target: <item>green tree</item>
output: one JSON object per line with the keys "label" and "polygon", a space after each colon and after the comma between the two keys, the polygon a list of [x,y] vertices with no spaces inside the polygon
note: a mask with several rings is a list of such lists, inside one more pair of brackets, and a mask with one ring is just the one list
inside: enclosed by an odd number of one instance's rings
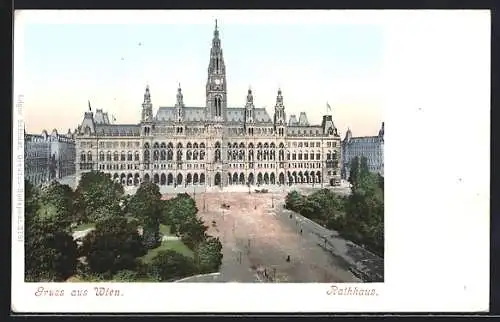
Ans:
{"label": "green tree", "polygon": [[99,171],[92,171],[90,172],[83,173],[75,192],[78,222],[95,222],[98,218],[96,214],[101,214],[96,210],[105,208],[114,209],[118,206],[119,208],[119,202],[124,193],[122,185],[112,180],[110,175]]}
{"label": "green tree", "polygon": [[349,167],[350,177],[349,175],[348,182],[352,184],[353,188],[357,187],[359,176],[360,171],[359,166],[360,161],[358,156],[355,156],[350,162]]}
{"label": "green tree", "polygon": [[168,200],[163,201],[162,209],[162,223],[166,225],[170,226],[171,232],[179,236],[186,231],[185,227],[182,233],[181,231],[181,226],[186,227],[186,223],[191,224],[197,218],[197,214],[198,210],[194,201],[190,196],[183,194],[178,194],[175,198]]}
{"label": "green tree", "polygon": [[208,228],[201,219],[195,216],[196,217],[188,217],[179,225],[178,229],[179,229],[178,233],[181,238],[181,240],[186,246],[192,250],[196,250],[199,245],[206,240],[208,236],[206,232]]}
{"label": "green tree", "polygon": [[166,282],[173,281],[178,279],[196,274],[197,270],[195,265],[192,259],[172,250],[162,250],[154,257],[149,265],[149,273],[152,277],[161,282]]}
{"label": "green tree", "polygon": [[26,281],[36,282],[47,281],[63,281],[74,274],[77,264],[77,246],[72,236],[65,231],[61,230],[55,225],[44,225],[44,223],[38,220],[31,220],[25,227],[25,277]]}
{"label": "green tree", "polygon": [[368,160],[366,157],[362,156],[360,159],[359,171],[359,175],[360,179],[367,177],[370,174],[368,164]]}
{"label": "green tree", "polygon": [[298,192],[294,190],[287,194],[287,196],[285,200],[285,208],[294,211],[296,211],[301,212],[298,210],[302,208],[303,198]]}
{"label": "green tree", "polygon": [[200,273],[206,274],[218,271],[222,263],[223,254],[222,253],[222,245],[219,238],[209,237],[206,241],[200,244],[196,252],[196,259],[199,269]]}
{"label": "green tree", "polygon": [[384,196],[383,191],[380,187],[380,182],[375,174],[368,173],[363,179],[357,189],[354,189],[348,199],[347,206],[346,227],[344,235],[357,243],[363,244],[383,257],[384,237]]}
{"label": "green tree", "polygon": [[37,213],[39,192],[37,188],[31,184],[28,180],[25,180],[25,186],[24,190],[25,196],[25,214],[29,214],[33,216],[33,215]]}
{"label": "green tree", "polygon": [[[72,237],[65,229],[65,225],[53,220],[48,220],[44,217],[39,216],[40,208],[40,196],[41,192],[27,181],[25,181],[25,237],[24,241],[25,251],[25,280],[34,282],[47,281],[63,281],[75,273],[77,262],[77,246]],[[54,185],[50,185],[48,189],[44,191],[43,202],[45,206],[49,195],[54,194],[53,204],[56,209],[55,213],[65,219],[65,214],[60,214],[65,211],[58,211],[57,207],[64,208],[64,194],[65,188]]]}
{"label": "green tree", "polygon": [[135,195],[129,200],[127,207],[128,212],[135,218],[140,220],[143,230],[143,238],[146,248],[150,249],[157,247],[161,243],[160,226],[162,212],[161,194],[157,185],[150,182],[146,182],[141,184]]}
{"label": "green tree", "polygon": [[109,277],[121,270],[134,270],[137,266],[137,257],[143,256],[146,252],[142,242],[142,238],[139,235],[137,225],[124,217],[107,217],[96,222],[96,228],[85,236],[83,242],[81,249],[81,254],[86,257],[90,272],[94,274],[104,274]]}
{"label": "green tree", "polygon": [[67,185],[62,185],[56,181],[52,181],[49,185],[44,187],[40,192],[37,199],[38,206],[37,207],[36,215],[39,220],[45,223],[45,225],[57,225],[60,229],[69,231],[69,228],[73,218],[72,217],[74,209],[74,194],[71,188]]}

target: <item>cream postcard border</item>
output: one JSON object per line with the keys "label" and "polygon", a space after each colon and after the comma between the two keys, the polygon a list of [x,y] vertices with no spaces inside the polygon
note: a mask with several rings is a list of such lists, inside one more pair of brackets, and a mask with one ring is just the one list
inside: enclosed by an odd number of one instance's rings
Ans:
{"label": "cream postcard border", "polygon": [[[12,310],[16,312],[378,312],[442,312],[487,311],[489,304],[489,245],[490,111],[490,12],[485,10],[443,11],[416,10],[412,11],[258,11],[204,11],[16,11],[14,18],[14,99],[13,142],[12,301]],[[24,164],[22,100],[23,78],[29,75],[23,68],[23,26],[28,23],[184,23],[212,21],[216,17],[229,23],[288,23],[383,24],[385,31],[385,94],[386,98],[385,185],[386,192],[385,213],[385,283],[379,284],[198,284],[180,283],[158,284],[140,284],[24,283],[24,245],[22,240],[24,207]],[[328,294],[332,286],[342,288],[375,289],[375,296],[345,296]],[[121,290],[121,297],[97,297],[93,291],[93,287],[108,287]],[[39,287],[64,290],[65,297],[34,296]],[[90,294],[85,297],[71,296],[72,290],[87,289]]]}

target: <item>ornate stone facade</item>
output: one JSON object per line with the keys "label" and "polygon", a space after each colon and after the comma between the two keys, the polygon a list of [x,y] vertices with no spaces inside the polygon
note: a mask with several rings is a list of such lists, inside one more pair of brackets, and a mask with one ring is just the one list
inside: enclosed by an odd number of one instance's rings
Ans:
{"label": "ornate stone facade", "polygon": [[60,179],[67,176],[75,174],[75,157],[76,153],[75,146],[75,142],[73,138],[73,134],[69,129],[67,135],[61,135],[54,129],[50,135],[44,130],[41,135],[29,134],[25,134],[24,140],[25,144],[25,155],[24,159],[25,163],[25,178],[35,185],[38,185],[56,179]]}
{"label": "ornate stone facade", "polygon": [[215,186],[266,184],[286,184],[335,185],[340,183],[340,138],[331,115],[323,115],[322,124],[310,125],[305,113],[301,113],[298,122],[293,114],[287,123],[282,91],[278,89],[273,117],[263,108],[255,107],[252,89],[248,90],[244,107],[228,107],[225,64],[218,29],[216,24],[211,48],[206,87],[206,105],[199,107],[185,106],[180,83],[177,92],[176,104],[171,107],[159,107],[154,116],[150,88],[146,87],[142,108],[141,121],[137,124],[111,124],[106,114],[101,110],[86,112],[83,120],[77,131],[76,141],[77,157],[77,181],[83,172],[94,170],[104,171],[125,185],[136,185],[145,180],[151,180],[159,185],[182,186],[196,185]]}
{"label": "ornate stone facade", "polygon": [[356,156],[361,157],[363,156],[367,158],[368,167],[371,172],[378,173],[384,176],[384,121],[377,136],[353,137],[350,129],[346,132],[346,136],[342,142],[342,165],[341,174],[343,179],[348,180],[350,173],[349,169],[351,160]]}

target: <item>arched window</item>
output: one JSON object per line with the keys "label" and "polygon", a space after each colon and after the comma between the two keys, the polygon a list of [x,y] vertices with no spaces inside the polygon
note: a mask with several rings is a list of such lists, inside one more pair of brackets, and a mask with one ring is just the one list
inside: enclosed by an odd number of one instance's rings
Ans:
{"label": "arched window", "polygon": [[119,161],[119,153],[116,151],[115,150],[113,157],[113,161]]}
{"label": "arched window", "polygon": [[131,151],[130,150],[127,154],[127,161],[133,161],[133,155]]}
{"label": "arched window", "polygon": [[80,157],[80,161],[82,162],[86,162],[86,154],[84,153],[82,153]]}
{"label": "arched window", "polygon": [[215,99],[215,115],[218,117],[220,117],[222,113],[221,114],[222,106],[222,98],[219,96],[218,95]]}
{"label": "arched window", "polygon": [[110,151],[109,150],[106,154],[106,161],[111,161],[112,159],[112,155]]}
{"label": "arched window", "polygon": [[90,150],[87,154],[87,160],[88,162],[92,162],[92,153]]}
{"label": "arched window", "polygon": [[135,161],[139,161],[140,160],[140,156],[138,151],[136,151],[135,154]]}
{"label": "arched window", "polygon": [[104,152],[100,151],[99,156],[99,161],[104,161],[105,160],[105,156]]}

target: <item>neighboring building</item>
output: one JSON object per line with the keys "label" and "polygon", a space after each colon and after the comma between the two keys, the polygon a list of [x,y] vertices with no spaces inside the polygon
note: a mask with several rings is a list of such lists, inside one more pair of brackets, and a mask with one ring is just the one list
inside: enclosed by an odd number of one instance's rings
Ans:
{"label": "neighboring building", "polygon": [[301,113],[298,122],[293,114],[287,123],[282,91],[278,90],[272,118],[265,109],[255,107],[253,93],[249,88],[244,107],[228,107],[225,64],[216,22],[210,55],[206,88],[206,105],[197,107],[186,106],[180,85],[177,91],[176,106],[158,108],[154,116],[149,85],[145,90],[141,119],[138,124],[111,124],[102,109],[86,112],[76,135],[77,163],[77,183],[82,173],[94,170],[104,171],[124,185],[137,185],[144,181],[152,181],[158,185],[181,186],[195,185],[218,186],[258,184],[336,184],[340,182],[340,138],[331,115],[323,115],[322,124],[310,125],[305,113]]}
{"label": "neighboring building", "polygon": [[41,135],[25,134],[25,178],[35,185],[38,185],[56,179],[60,179],[66,176],[75,174],[75,155],[76,157],[75,144],[71,131],[69,129],[67,135],[59,135],[55,128],[50,135],[44,130]]}
{"label": "neighboring building", "polygon": [[50,152],[50,143],[47,132],[44,130],[41,135],[29,134],[24,134],[24,146],[25,150],[24,159],[24,166],[25,170],[24,177],[34,185],[39,185],[49,180]]}
{"label": "neighboring building", "polygon": [[342,179],[348,180],[350,174],[349,169],[351,160],[356,156],[361,157],[363,156],[367,158],[368,167],[371,172],[378,173],[384,176],[384,121],[377,136],[357,137],[353,137],[350,129],[347,130],[344,140],[342,142]]}
{"label": "neighboring building", "polygon": [[76,150],[75,145],[74,135],[69,129],[66,135],[59,135],[54,129],[50,137],[51,145],[51,154],[53,165],[51,172],[50,179],[61,179],[67,176],[74,175],[76,171],[75,170],[75,166]]}

